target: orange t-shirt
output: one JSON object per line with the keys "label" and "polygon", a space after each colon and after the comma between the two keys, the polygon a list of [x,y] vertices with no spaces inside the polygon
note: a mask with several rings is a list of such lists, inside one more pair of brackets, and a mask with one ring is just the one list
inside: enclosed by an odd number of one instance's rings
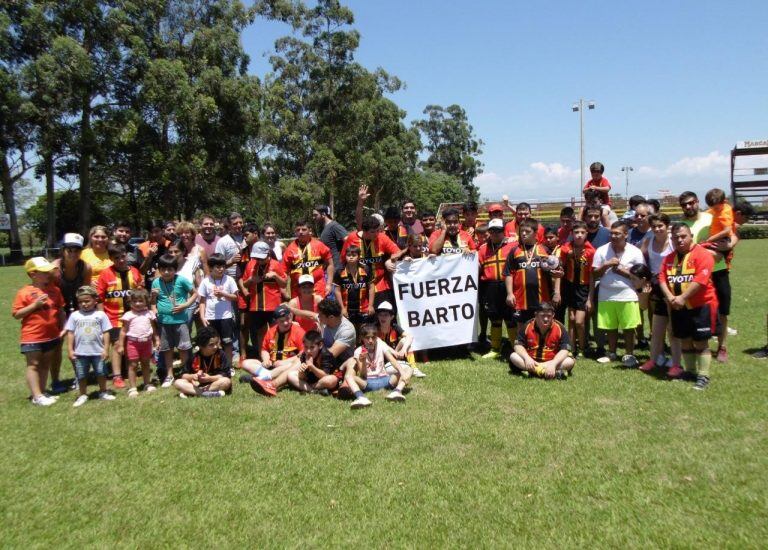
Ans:
{"label": "orange t-shirt", "polygon": [[733,229],[734,221],[733,208],[726,202],[714,206],[706,211],[712,215],[712,221],[709,234],[714,235],[723,231],[729,228]]}
{"label": "orange t-shirt", "polygon": [[43,290],[30,284],[21,288],[17,293],[12,306],[12,314],[36,301],[39,296],[47,293],[47,298],[44,307],[26,315],[21,321],[22,326],[20,340],[21,344],[37,343],[50,341],[58,338],[62,327],[59,323],[59,313],[65,304],[63,297],[57,286],[51,283]]}

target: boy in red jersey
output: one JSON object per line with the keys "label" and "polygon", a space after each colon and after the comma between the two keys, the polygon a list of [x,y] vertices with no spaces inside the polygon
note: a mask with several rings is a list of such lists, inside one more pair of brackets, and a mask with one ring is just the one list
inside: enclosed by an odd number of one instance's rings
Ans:
{"label": "boy in red jersey", "polygon": [[611,205],[609,194],[611,187],[611,185],[607,178],[603,177],[604,171],[605,169],[603,164],[599,162],[595,162],[590,165],[591,180],[587,181],[583,189],[584,193],[589,189],[593,189],[599,193],[599,197],[602,204]]}
{"label": "boy in red jersey", "polygon": [[96,283],[96,288],[101,307],[109,319],[112,326],[110,333],[110,339],[112,346],[111,361],[113,376],[112,382],[115,388],[120,389],[126,387],[121,373],[122,356],[117,345],[121,331],[123,314],[131,310],[129,301],[131,290],[143,287],[143,278],[138,268],[128,265],[128,256],[124,245],[111,243],[108,247],[108,255],[113,264],[102,271]]}
{"label": "boy in red jersey", "polygon": [[582,356],[586,348],[586,338],[585,321],[592,309],[592,262],[595,251],[594,247],[587,241],[587,225],[581,221],[575,221],[572,230],[573,240],[562,245],[559,250],[559,258],[565,272],[563,279],[554,279],[555,294],[561,294],[563,302],[568,311],[569,333],[572,342],[578,342],[578,356]]}
{"label": "boy in red jersey", "polygon": [[576,364],[570,352],[570,344],[567,332],[563,324],[554,319],[555,307],[545,302],[538,306],[534,319],[529,320],[523,327],[514,346],[514,351],[510,356],[510,361],[513,366],[530,375],[550,379],[556,378],[565,380]]}
{"label": "boy in red jersey", "polygon": [[331,293],[335,267],[330,249],[318,239],[312,237],[310,226],[305,220],[299,220],[294,225],[295,239],[286,249],[283,256],[283,263],[285,271],[290,277],[290,284],[291,296],[295,297],[298,293],[298,280],[301,275],[308,274],[313,276],[315,283],[315,292],[323,297]]}
{"label": "boy in red jersey", "polygon": [[374,288],[370,268],[362,266],[360,262],[360,249],[356,246],[351,246],[346,249],[346,264],[335,275],[335,298],[342,306],[342,314],[350,320],[357,330],[374,312]]}
{"label": "boy in red jersey", "polygon": [[48,373],[57,349],[61,342],[60,334],[66,320],[64,309],[65,302],[57,286],[51,282],[51,273],[55,266],[42,257],[33,257],[25,263],[25,271],[32,281],[17,292],[12,308],[13,317],[22,323],[20,352],[25,355],[27,367],[26,380],[32,395],[32,405],[49,406],[55,403],[57,399],[45,395]]}
{"label": "boy in red jersey", "polygon": [[[282,301],[282,290],[287,284],[286,274],[282,265],[270,256],[271,247],[263,241],[258,241],[253,246],[250,252],[250,259],[243,273],[242,284],[248,291],[248,303],[250,340],[254,346],[258,346],[262,340],[269,324],[273,319],[273,314]],[[246,350],[241,350],[244,354]]]}
{"label": "boy in red jersey", "polygon": [[708,342],[711,337],[718,334],[719,326],[717,295],[712,280],[713,256],[700,245],[694,243],[691,230],[685,223],[674,223],[671,231],[672,241],[675,251],[664,259],[659,276],[659,285],[665,299],[670,304],[670,317],[673,336],[681,340],[683,361],[685,372],[682,377],[696,380],[695,389],[702,390],[709,386],[711,355]]}
{"label": "boy in red jersey", "polygon": [[446,254],[454,254],[465,253],[476,250],[477,246],[472,236],[461,228],[458,209],[448,208],[443,213],[443,218],[446,229],[436,231],[432,234],[429,240],[430,252],[435,255]]}
{"label": "boy in red jersey", "polygon": [[[517,205],[515,212],[515,218],[505,225],[505,237],[510,241],[516,241],[521,240],[519,234],[522,223],[526,220],[530,219],[532,211],[529,203],[525,202],[522,202]],[[536,237],[536,242],[540,243],[544,243],[544,229],[543,225],[537,224]]]}

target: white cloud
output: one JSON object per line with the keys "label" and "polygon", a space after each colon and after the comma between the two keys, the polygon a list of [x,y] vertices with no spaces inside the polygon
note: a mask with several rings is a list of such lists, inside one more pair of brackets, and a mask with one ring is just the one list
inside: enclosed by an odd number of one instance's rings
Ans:
{"label": "white cloud", "polygon": [[718,175],[727,174],[730,161],[727,156],[717,151],[712,151],[708,155],[700,157],[686,157],[674,163],[665,170],[667,176],[683,176]]}

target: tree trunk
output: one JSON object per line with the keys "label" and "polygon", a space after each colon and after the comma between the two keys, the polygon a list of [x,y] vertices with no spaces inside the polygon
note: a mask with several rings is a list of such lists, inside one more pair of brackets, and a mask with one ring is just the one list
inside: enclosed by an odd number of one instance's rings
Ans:
{"label": "tree trunk", "polygon": [[10,219],[9,245],[10,247],[10,262],[19,262],[23,259],[22,246],[19,232],[14,191],[14,180],[11,174],[6,152],[2,151],[0,163],[0,176],[2,180],[2,196],[6,211]]}
{"label": "tree trunk", "polygon": [[46,187],[46,215],[47,231],[46,246],[49,248],[54,248],[56,243],[56,208],[54,184],[54,165],[53,156],[50,152],[46,152],[43,157]]}
{"label": "tree trunk", "polygon": [[86,92],[82,102],[81,134],[79,174],[80,220],[79,222],[81,234],[87,235],[90,229],[91,223],[91,175],[90,166],[92,154],[92,142],[93,138],[92,134],[90,116],[91,118],[91,102],[90,93]]}

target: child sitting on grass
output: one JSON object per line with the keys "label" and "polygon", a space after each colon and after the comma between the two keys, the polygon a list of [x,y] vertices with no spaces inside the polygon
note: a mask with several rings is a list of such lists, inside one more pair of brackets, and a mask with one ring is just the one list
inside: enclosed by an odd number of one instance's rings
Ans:
{"label": "child sitting on grass", "polygon": [[60,332],[64,324],[65,317],[63,296],[57,287],[51,283],[51,273],[55,266],[42,257],[33,257],[25,263],[25,271],[32,281],[17,292],[12,308],[12,316],[21,322],[20,352],[25,355],[27,367],[26,375],[27,383],[32,394],[32,405],[49,406],[56,402],[56,398],[45,395],[48,373],[60,341]]}
{"label": "child sitting on grass", "polygon": [[[354,357],[345,362],[343,366],[345,370],[344,379],[346,384],[355,397],[351,405],[352,409],[368,407],[373,403],[362,393],[386,389],[392,390],[385,398],[390,401],[399,402],[405,401],[402,391],[412,376],[412,368],[408,365],[401,362],[394,356],[394,351],[377,337],[377,326],[368,323],[361,328],[361,339],[362,345],[355,350]],[[387,370],[387,362],[396,370],[395,374],[390,375]]]}
{"label": "child sitting on grass", "polygon": [[131,309],[122,316],[122,326],[118,348],[121,354],[125,354],[128,364],[129,386],[128,397],[134,398],[138,397],[137,382],[137,365],[141,366],[145,392],[150,393],[156,390],[155,386],[151,383],[151,376],[150,361],[153,355],[154,348],[158,348],[160,344],[156,321],[156,315],[150,308],[149,293],[144,289],[137,289],[132,291],[130,298],[130,305]]}
{"label": "child sitting on grass", "polygon": [[75,372],[79,390],[79,395],[72,407],[79,407],[86,403],[88,399],[87,389],[88,383],[88,374],[91,367],[96,375],[100,390],[98,395],[99,399],[110,401],[115,399],[114,395],[107,393],[107,372],[105,361],[108,356],[111,324],[106,314],[102,311],[96,309],[97,303],[97,292],[93,287],[86,285],[78,288],[76,292],[76,298],[79,308],[71,314],[65,325],[65,330],[67,334],[67,342],[68,356],[75,366]]}
{"label": "child sitting on grass", "polygon": [[198,347],[198,351],[193,357],[191,364],[187,370],[173,383],[174,387],[180,391],[179,397],[184,398],[197,396],[207,398],[222,397],[231,390],[230,367],[225,353],[221,348],[219,336],[211,326],[200,328],[194,341]]}
{"label": "child sitting on grass", "polygon": [[293,387],[302,392],[314,392],[318,391],[327,394],[337,389],[343,378],[343,374],[335,365],[335,359],[324,346],[322,336],[319,331],[312,330],[305,334],[303,340],[304,351],[299,356],[300,365],[297,370],[293,370],[288,373],[288,380]]}

